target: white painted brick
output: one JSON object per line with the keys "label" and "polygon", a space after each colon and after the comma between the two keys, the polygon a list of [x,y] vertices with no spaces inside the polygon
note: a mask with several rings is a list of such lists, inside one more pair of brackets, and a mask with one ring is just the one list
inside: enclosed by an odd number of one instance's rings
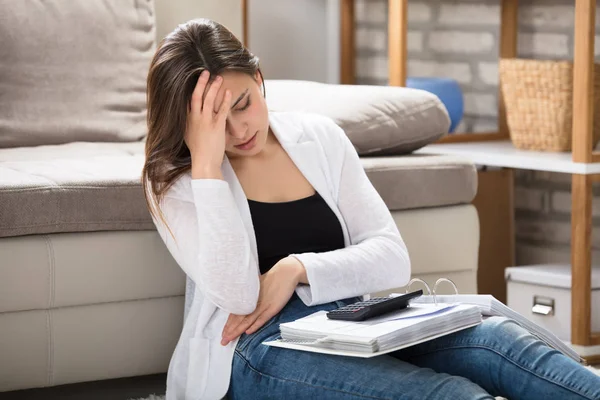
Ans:
{"label": "white painted brick", "polygon": [[[550,245],[537,246],[524,243],[516,242],[516,259],[517,265],[551,264],[556,263],[566,264],[571,265],[571,260],[570,247],[566,246]],[[595,265],[600,263],[600,251],[596,250],[592,252],[592,263]]]}
{"label": "white painted brick", "polygon": [[385,23],[387,20],[387,2],[379,0],[376,1],[372,0],[360,0],[355,2],[355,18],[357,21],[373,23]]}
{"label": "white painted brick", "polygon": [[534,180],[539,181],[554,183],[563,184],[571,184],[571,175],[569,174],[558,173],[546,171],[532,171]]}
{"label": "white painted brick", "polygon": [[567,34],[551,33],[522,33],[519,35],[518,46],[518,54],[521,55],[548,56],[561,57],[565,57],[569,55],[568,38]]}
{"label": "white painted brick", "polygon": [[466,54],[483,53],[488,53],[494,48],[495,40],[493,35],[488,32],[472,32],[450,31],[435,31],[430,34],[428,42],[428,47],[437,52],[444,53],[462,53]]}
{"label": "white painted brick", "polygon": [[[551,198],[552,210],[560,212],[569,213],[571,212],[572,202],[571,192],[557,192],[559,191],[553,193]],[[600,216],[600,198],[594,197],[592,201],[592,215],[595,217]]]}
{"label": "white painted brick", "polygon": [[569,213],[571,212],[571,194],[568,192],[553,192],[551,198],[551,204],[552,210],[560,212]]}
{"label": "white painted brick", "polygon": [[454,133],[466,133],[467,131],[467,124],[463,118],[456,127],[454,131]]}
{"label": "white painted brick", "polygon": [[408,51],[415,51],[419,52],[423,50],[423,33],[418,31],[409,31],[407,34],[407,47]]}
{"label": "white painted brick", "polygon": [[483,116],[497,116],[498,109],[497,102],[497,96],[494,94],[476,93],[468,92],[463,94],[464,100],[464,110],[465,114]]}
{"label": "white painted brick", "polygon": [[514,194],[515,208],[523,210],[527,210],[531,211],[542,212],[547,211],[548,197],[548,191],[544,190],[525,187],[516,187]]}
{"label": "white painted brick", "polygon": [[357,77],[364,78],[385,79],[389,79],[388,72],[389,69],[388,64],[388,57],[362,57],[357,60],[356,67],[356,71]]}
{"label": "white painted brick", "polygon": [[480,78],[484,84],[497,86],[499,83],[499,74],[498,63],[486,62],[479,62],[478,65],[478,74]]}
{"label": "white painted brick", "polygon": [[410,60],[408,62],[408,76],[435,77],[445,77],[454,79],[460,83],[470,83],[472,79],[472,75],[470,69],[469,64],[460,62],[440,62],[432,61]]}
{"label": "white painted brick", "polygon": [[432,13],[431,6],[427,4],[423,3],[410,1],[408,4],[408,18],[409,22],[425,22],[430,21],[432,17]]}
{"label": "white painted brick", "polygon": [[565,28],[572,27],[574,22],[574,4],[562,5],[550,5],[541,3],[529,5],[522,5],[519,9],[519,24],[523,26],[541,28],[547,28],[551,29],[558,28]]}
{"label": "white painted brick", "polygon": [[479,132],[484,133],[491,133],[496,132],[498,131],[498,127],[497,120],[492,120],[481,118],[477,118],[473,124],[473,132],[475,133]]}
{"label": "white painted brick", "polygon": [[383,30],[379,29],[365,28],[360,28],[356,30],[356,45],[357,49],[368,49],[382,51],[387,51],[387,33]]}
{"label": "white painted brick", "polygon": [[[558,244],[569,245],[571,237],[571,225],[570,221],[559,221],[544,219],[538,219],[534,220],[517,220],[515,226],[515,230],[518,238]],[[600,230],[596,229],[592,231],[592,236],[591,240],[593,248],[600,249]]]}
{"label": "white painted brick", "polygon": [[533,175],[531,170],[515,169],[513,173],[514,175],[514,179],[518,181],[518,182],[523,181],[532,180]]}
{"label": "white painted brick", "polygon": [[453,4],[440,4],[438,20],[441,23],[463,25],[491,25],[495,26],[499,25],[500,19],[500,8],[498,4]]}
{"label": "white painted brick", "polygon": [[520,239],[526,239],[544,242],[549,242],[553,243],[566,244],[570,243],[571,231],[571,227],[569,222],[543,219],[529,220],[517,220],[515,226],[516,235]]}
{"label": "white painted brick", "polygon": [[517,240],[516,247],[516,265],[532,265],[539,264],[560,263],[571,264],[569,247],[561,246],[555,246],[549,245],[537,246],[529,244],[521,243]]}

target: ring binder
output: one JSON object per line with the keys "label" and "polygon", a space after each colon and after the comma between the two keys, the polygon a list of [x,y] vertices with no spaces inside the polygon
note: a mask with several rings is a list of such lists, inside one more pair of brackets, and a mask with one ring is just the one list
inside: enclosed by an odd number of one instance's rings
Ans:
{"label": "ring binder", "polygon": [[426,288],[428,292],[428,296],[429,295],[433,294],[429,286],[426,282],[421,279],[417,278],[414,278],[410,280],[406,288],[406,292],[404,293],[409,293],[410,287],[413,283],[418,282],[422,283]]}
{"label": "ring binder", "polygon": [[[418,278],[412,278],[406,287],[407,294],[412,284],[420,281],[430,293],[410,301],[417,312],[419,307],[431,305],[437,309],[428,314],[423,314],[419,317],[401,318],[384,321],[364,322],[348,322],[340,327],[339,321],[328,320],[325,314],[305,317],[295,321],[280,324],[280,339],[264,342],[265,345],[337,355],[353,356],[366,358],[388,353],[393,351],[477,325],[484,319],[494,315],[511,319],[549,346],[581,364],[585,360],[571,347],[551,332],[520,315],[490,295],[480,294],[459,294],[456,284],[452,280],[440,277],[435,283],[432,291],[426,282]],[[436,293],[440,284],[446,282],[451,284],[455,291],[455,295],[444,295]],[[443,323],[427,325],[427,318],[435,319],[442,318]],[[470,320],[451,317],[457,313],[464,313],[469,315]],[[320,338],[309,337],[315,333],[322,334]]]}
{"label": "ring binder", "polygon": [[414,278],[409,281],[406,289],[406,293],[408,293],[411,285],[415,282],[419,282],[423,284],[427,289],[429,294],[433,297],[434,303],[437,307],[437,295],[436,290],[439,284],[443,282],[447,282],[451,284],[455,290],[455,294],[458,295],[459,293],[456,284],[452,280],[445,278],[440,278],[435,282],[434,287],[432,291],[427,283],[423,280],[419,278]]}

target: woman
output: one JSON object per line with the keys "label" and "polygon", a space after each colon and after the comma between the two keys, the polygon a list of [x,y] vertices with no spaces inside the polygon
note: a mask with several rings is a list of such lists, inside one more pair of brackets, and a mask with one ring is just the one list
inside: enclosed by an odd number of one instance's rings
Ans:
{"label": "woman", "polygon": [[296,351],[260,345],[263,341],[278,338],[279,324],[322,310],[331,310],[361,299],[364,294],[405,286],[410,277],[410,265],[406,247],[385,204],[367,178],[355,150],[343,131],[328,118],[309,114],[269,112],[265,103],[263,78],[257,60],[226,28],[210,20],[193,20],[180,26],[160,43],[150,67],[148,79],[148,132],[143,180],[149,208],[162,239],[188,278],[186,316],[181,336],[170,363],[167,382],[167,399],[219,399],[226,394],[232,399],[490,399],[496,394],[515,399],[600,399],[600,378],[570,359],[540,343],[512,321],[490,318],[478,326],[384,356],[362,359]]}

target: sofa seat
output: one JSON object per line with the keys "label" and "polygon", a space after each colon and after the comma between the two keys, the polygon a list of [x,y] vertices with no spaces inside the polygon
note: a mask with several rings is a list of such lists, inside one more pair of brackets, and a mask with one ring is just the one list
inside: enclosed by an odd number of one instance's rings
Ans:
{"label": "sofa seat", "polygon": [[[165,372],[182,328],[184,311],[185,276],[162,242],[147,212],[139,179],[143,161],[143,142],[119,143],[79,143],[0,150],[0,327],[0,382],[0,392],[5,391],[159,373]],[[473,165],[458,159],[438,156],[361,157],[369,177],[385,201],[407,245],[412,259],[413,275],[431,283],[441,276],[452,278],[463,292],[476,292],[476,278],[479,230],[477,214],[470,202],[475,194],[477,175]]]}
{"label": "sofa seat", "polygon": [[[24,235],[69,232],[141,230],[153,230],[154,226],[147,210],[140,181],[141,170],[144,162],[144,142],[107,143],[76,142],[60,145],[0,149],[0,237],[11,237]],[[447,156],[410,155],[398,157],[361,157],[368,175],[390,210],[399,210],[469,203],[475,195],[477,184],[477,175],[473,165],[463,160]]]}

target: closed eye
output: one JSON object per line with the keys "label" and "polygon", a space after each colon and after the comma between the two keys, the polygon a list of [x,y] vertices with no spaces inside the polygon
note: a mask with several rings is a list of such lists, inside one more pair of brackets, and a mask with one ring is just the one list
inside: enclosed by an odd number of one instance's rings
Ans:
{"label": "closed eye", "polygon": [[250,105],[250,95],[248,95],[247,98],[246,104],[242,107],[236,110],[237,111],[243,111],[247,109]]}

